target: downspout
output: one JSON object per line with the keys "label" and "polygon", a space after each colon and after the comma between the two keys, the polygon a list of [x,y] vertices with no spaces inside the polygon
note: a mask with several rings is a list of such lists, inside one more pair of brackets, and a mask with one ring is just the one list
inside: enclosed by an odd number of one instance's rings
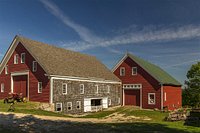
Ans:
{"label": "downspout", "polygon": [[163,84],[161,82],[161,110],[163,110]]}

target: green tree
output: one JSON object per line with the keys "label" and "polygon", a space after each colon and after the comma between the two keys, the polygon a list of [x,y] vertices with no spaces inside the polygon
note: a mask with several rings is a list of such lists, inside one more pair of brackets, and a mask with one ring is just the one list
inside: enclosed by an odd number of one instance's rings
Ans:
{"label": "green tree", "polygon": [[185,82],[186,86],[185,90],[183,92],[183,101],[184,105],[185,103],[193,107],[200,107],[200,62],[196,63],[198,64],[193,64],[190,69],[187,73],[187,75],[188,81]]}

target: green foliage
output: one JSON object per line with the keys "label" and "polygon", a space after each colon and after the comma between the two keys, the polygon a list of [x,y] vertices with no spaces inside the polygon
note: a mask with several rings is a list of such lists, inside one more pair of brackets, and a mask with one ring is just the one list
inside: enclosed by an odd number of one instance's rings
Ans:
{"label": "green foliage", "polygon": [[192,65],[190,69],[187,73],[188,82],[187,80],[185,83],[186,87],[183,91],[183,105],[188,105],[194,107],[200,107],[200,62],[199,62],[196,64]]}

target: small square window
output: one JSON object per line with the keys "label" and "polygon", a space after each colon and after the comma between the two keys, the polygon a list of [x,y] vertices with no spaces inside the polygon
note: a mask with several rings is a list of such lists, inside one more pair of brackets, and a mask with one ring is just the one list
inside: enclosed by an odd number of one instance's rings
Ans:
{"label": "small square window", "polygon": [[37,63],[38,62],[34,61],[32,63],[32,71],[35,72],[37,71]]}
{"label": "small square window", "polygon": [[62,85],[62,92],[63,94],[67,94],[67,84],[65,83],[63,84]]}
{"label": "small square window", "polygon": [[132,67],[132,75],[137,75],[137,67]]}
{"label": "small square window", "polygon": [[38,93],[42,93],[42,82],[38,82]]}
{"label": "small square window", "polygon": [[96,89],[95,93],[98,94],[99,93],[99,89],[98,85],[95,85]]}
{"label": "small square window", "polygon": [[6,65],[5,68],[5,73],[7,76],[8,72],[8,65]]}
{"label": "small square window", "polygon": [[18,64],[18,60],[19,56],[17,53],[14,57],[14,64]]}
{"label": "small square window", "polygon": [[81,101],[77,101],[76,103],[76,107],[77,109],[81,109]]}
{"label": "small square window", "polygon": [[84,84],[80,84],[80,94],[84,94]]}
{"label": "small square window", "polygon": [[168,100],[167,99],[167,93],[165,91],[164,96],[164,101]]}
{"label": "small square window", "polygon": [[120,67],[120,76],[125,76],[125,67]]}
{"label": "small square window", "polygon": [[57,112],[61,112],[62,110],[62,103],[56,103],[56,110]]}
{"label": "small square window", "polygon": [[21,63],[25,63],[25,53],[21,53]]}
{"label": "small square window", "polygon": [[155,93],[148,93],[148,104],[155,104]]}
{"label": "small square window", "polygon": [[67,110],[72,110],[72,102],[67,102]]}
{"label": "small square window", "polygon": [[4,83],[1,83],[1,92],[2,94],[5,90],[4,85]]}

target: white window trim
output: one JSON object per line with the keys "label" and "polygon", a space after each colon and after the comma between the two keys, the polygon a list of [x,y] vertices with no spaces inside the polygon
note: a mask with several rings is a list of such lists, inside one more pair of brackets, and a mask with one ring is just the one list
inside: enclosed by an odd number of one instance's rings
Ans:
{"label": "white window trim", "polygon": [[[62,103],[56,103],[56,112],[61,112],[62,110]],[[57,104],[60,104],[61,108],[61,110],[59,111],[57,111]]]}
{"label": "white window trim", "polygon": [[110,93],[110,85],[107,85],[107,93]]}
{"label": "white window trim", "polygon": [[5,68],[5,75],[9,74],[8,73],[8,65],[6,65]]}
{"label": "white window trim", "polygon": [[167,94],[168,93],[164,92],[164,101],[167,101]]}
{"label": "white window trim", "polygon": [[[32,71],[35,72],[37,71],[37,61],[33,61],[32,66]],[[36,64],[36,65],[35,66],[35,64]]]}
{"label": "white window trim", "polygon": [[[68,94],[68,87],[67,83],[63,83],[62,86],[62,94],[64,95]],[[64,84],[66,88],[65,87],[66,90],[65,91],[67,92],[63,93],[63,91],[64,87],[63,89]]]}
{"label": "white window trim", "polygon": [[99,86],[97,85],[95,85],[96,89],[96,92],[94,93],[98,94],[99,92]]}
{"label": "white window trim", "polygon": [[[137,67],[132,67],[132,75],[137,75]],[[133,73],[133,69],[136,69],[136,73]]]}
{"label": "white window trim", "polygon": [[72,110],[72,106],[72,102],[68,102],[67,101],[67,110],[69,110],[68,108],[69,107],[68,104],[69,103],[71,104],[71,109],[69,109]]}
{"label": "white window trim", "polygon": [[[42,83],[42,82],[38,82],[38,93],[42,93],[42,88],[43,90]],[[41,92],[40,89],[40,83],[41,85]]]}
{"label": "white window trim", "polygon": [[[25,53],[21,53],[21,63],[25,63]],[[23,62],[22,57],[24,54],[24,60]]]}
{"label": "white window trim", "polygon": [[111,101],[112,103],[111,99],[108,99],[108,105],[111,106],[112,105]]}
{"label": "white window trim", "polygon": [[[84,84],[80,84],[80,94],[84,94]],[[81,93],[81,85],[82,86],[83,86],[82,90],[83,89]]]}
{"label": "white window trim", "polygon": [[[80,110],[81,109],[81,101],[76,101],[76,109]],[[77,108],[77,105],[79,105],[79,108]],[[77,103],[79,103],[77,104]]]}
{"label": "white window trim", "polygon": [[16,54],[14,56],[14,64],[18,64],[19,62],[18,63],[19,56],[20,55]]}
{"label": "white window trim", "polygon": [[4,93],[5,91],[5,87],[4,83],[1,83],[1,93]]}
{"label": "white window trim", "polygon": [[[156,100],[155,93],[148,93],[148,104],[151,105],[155,105],[156,104]],[[154,95],[154,103],[151,103],[150,100],[150,95]]]}
{"label": "white window trim", "polygon": [[[120,67],[120,76],[126,76],[125,75],[126,71],[125,73],[125,67]],[[122,73],[122,69],[124,69],[124,75]]]}

